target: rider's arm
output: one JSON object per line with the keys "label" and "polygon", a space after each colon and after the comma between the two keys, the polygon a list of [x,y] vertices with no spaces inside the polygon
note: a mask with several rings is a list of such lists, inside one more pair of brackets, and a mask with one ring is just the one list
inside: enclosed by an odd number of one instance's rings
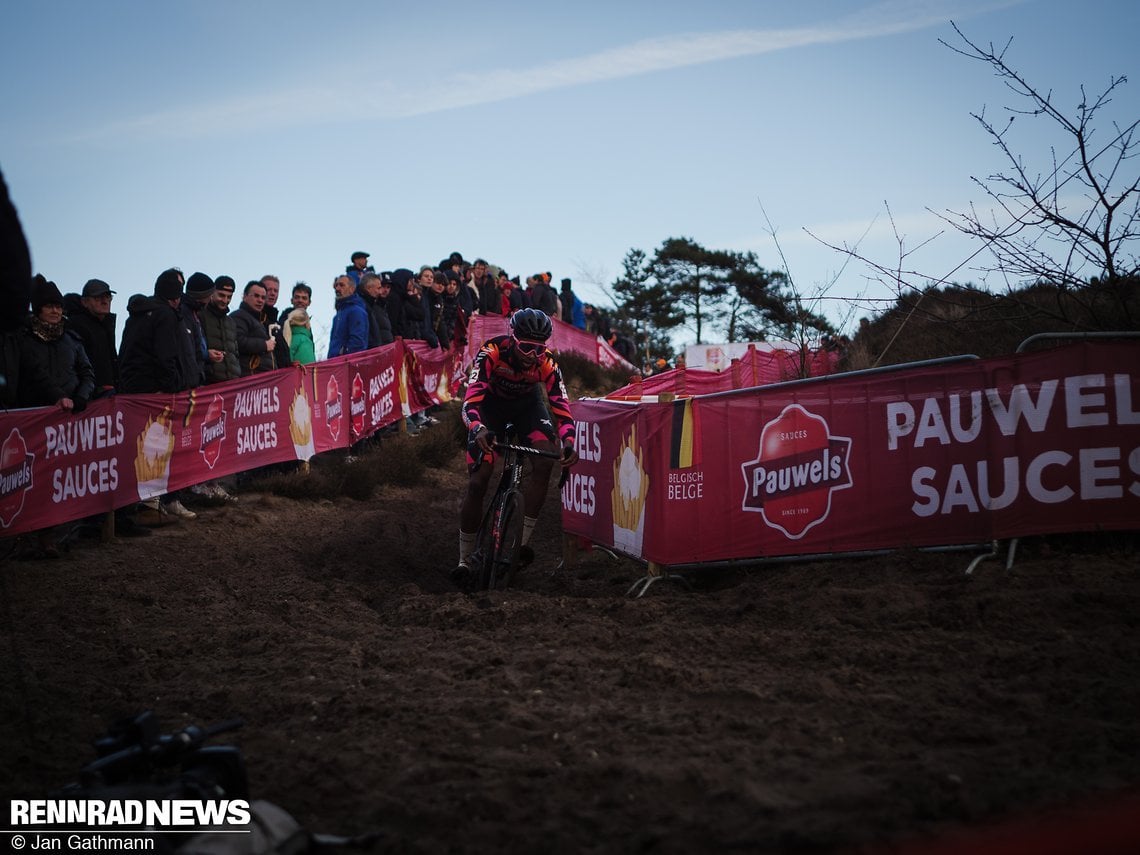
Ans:
{"label": "rider's arm", "polygon": [[563,447],[573,446],[575,437],[575,427],[570,408],[569,400],[560,368],[555,361],[549,358],[549,370],[545,372],[544,381],[552,415],[558,427],[557,432]]}
{"label": "rider's arm", "polygon": [[479,350],[470,370],[462,410],[464,424],[472,434],[482,425],[481,406],[487,397],[490,383],[490,371],[497,349],[491,342],[487,342]]}

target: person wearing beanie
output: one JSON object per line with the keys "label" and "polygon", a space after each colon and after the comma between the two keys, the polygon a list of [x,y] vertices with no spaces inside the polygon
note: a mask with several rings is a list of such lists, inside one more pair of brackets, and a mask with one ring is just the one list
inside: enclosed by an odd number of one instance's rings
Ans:
{"label": "person wearing beanie", "polygon": [[195,382],[196,362],[193,358],[193,343],[180,318],[179,308],[183,294],[183,277],[179,270],[172,268],[160,274],[155,282],[153,297],[135,293],[128,301],[128,317],[124,327],[120,351],[120,368],[121,390],[126,393],[174,393],[189,389]]}
{"label": "person wearing beanie", "polygon": [[[195,382],[191,383],[193,388],[205,383],[207,366],[216,359],[209,352],[200,317],[208,302],[215,292],[215,283],[207,274],[196,272],[187,280],[185,292],[179,306],[179,313],[189,335],[193,347],[191,353],[195,369],[190,369],[187,361],[187,369],[194,371]],[[225,356],[219,356],[219,360]]]}
{"label": "person wearing beanie", "polygon": [[[121,391],[127,393],[176,393],[193,388],[201,383],[202,375],[194,332],[181,313],[185,279],[176,267],[161,272],[155,281],[153,297],[135,293],[128,301],[128,317],[124,329],[120,351],[120,369]],[[138,516],[139,522],[148,525],[163,525],[178,518],[188,520],[197,516],[184,507],[175,492],[158,499],[144,501]],[[193,284],[200,294],[207,276],[197,274]]]}
{"label": "person wearing beanie", "polygon": [[176,268],[171,268],[162,272],[156,279],[154,287],[154,296],[163,300],[180,300],[183,293],[184,278],[180,270]]}
{"label": "person wearing beanie", "polygon": [[68,413],[82,413],[94,393],[95,383],[94,373],[79,336],[64,327],[64,298],[55,283],[37,275],[31,290],[32,315],[23,330],[19,343],[19,404],[26,407],[54,406]]}
{"label": "person wearing beanie", "polygon": [[222,275],[214,279],[215,289],[199,316],[206,342],[209,359],[206,365],[206,384],[236,379],[241,376],[236,327],[233,320],[229,315],[231,301],[236,289],[236,284],[232,276]]}

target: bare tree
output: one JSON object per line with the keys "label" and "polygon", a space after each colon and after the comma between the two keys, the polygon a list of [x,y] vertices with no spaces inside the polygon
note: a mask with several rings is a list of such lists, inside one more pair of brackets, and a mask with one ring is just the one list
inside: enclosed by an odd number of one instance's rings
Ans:
{"label": "bare tree", "polygon": [[[968,39],[956,24],[951,24],[964,45],[942,44],[968,59],[987,64],[1023,106],[1004,108],[1004,122],[990,121],[984,108],[973,116],[1005,158],[1007,168],[984,179],[971,176],[995,207],[983,214],[973,205],[968,212],[950,212],[943,218],[960,232],[983,241],[994,257],[997,271],[1008,284],[1050,283],[1060,289],[1078,289],[1090,284],[1118,285],[1140,273],[1134,242],[1140,235],[1140,141],[1136,136],[1140,118],[1123,125],[1113,120],[1107,137],[1096,129],[1097,117],[1110,106],[1113,94],[1128,81],[1124,76],[1113,77],[1099,95],[1090,99],[1081,85],[1081,98],[1072,118],[1058,107],[1052,91],[1041,92],[1008,64],[1005,57],[1011,41],[999,50],[992,43],[984,47]],[[1044,170],[1029,165],[1015,147],[1011,133],[1018,119],[1049,120],[1064,142],[1062,148],[1050,147],[1051,161]]]}
{"label": "bare tree", "polygon": [[[961,44],[940,43],[963,57],[987,65],[1017,99],[1017,106],[1003,108],[1005,120],[993,122],[984,110],[971,114],[1004,157],[1005,169],[983,178],[970,176],[989,201],[982,209],[972,203],[967,212],[933,212],[956,231],[978,240],[978,248],[949,272],[938,277],[912,268],[911,257],[916,250],[895,227],[898,261],[884,263],[862,255],[857,247],[833,245],[813,235],[821,244],[869,266],[873,278],[894,289],[903,320],[873,363],[881,362],[913,315],[927,313],[923,302],[934,302],[932,316],[976,310],[975,286],[960,286],[951,279],[968,266],[987,280],[987,274],[1000,278],[1008,293],[1005,299],[1016,310],[1024,310],[1026,324],[1045,330],[1131,329],[1136,325],[1140,269],[1136,248],[1140,232],[1140,118],[1111,120],[1112,97],[1128,82],[1125,76],[1114,76],[1097,96],[1090,98],[1081,85],[1079,102],[1070,116],[1058,104],[1053,92],[1038,90],[1005,60],[1012,38],[1001,49],[975,44],[952,22]],[[1053,137],[1045,159],[1022,156],[1018,144]],[[1033,130],[1029,138],[1015,136],[1028,125]],[[917,250],[941,237],[941,232],[921,242]]]}

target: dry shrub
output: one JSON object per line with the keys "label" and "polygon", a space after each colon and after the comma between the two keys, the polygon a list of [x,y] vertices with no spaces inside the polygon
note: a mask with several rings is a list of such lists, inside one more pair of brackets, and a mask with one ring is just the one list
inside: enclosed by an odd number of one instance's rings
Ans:
{"label": "dry shrub", "polygon": [[251,479],[243,485],[241,492],[253,491],[266,492],[286,498],[303,501],[333,500],[340,495],[341,474],[346,467],[343,460],[334,460],[328,455],[320,457],[315,457],[307,471],[303,467],[291,472],[279,472]]}
{"label": "dry shrub", "polygon": [[440,422],[429,428],[421,430],[414,440],[414,450],[416,455],[427,467],[439,469],[444,468],[452,464],[458,451],[464,447],[466,433],[462,423],[460,402],[453,402],[440,408],[433,416]]}
{"label": "dry shrub", "polygon": [[403,433],[395,433],[388,435],[384,435],[378,445],[374,445],[362,458],[366,468],[371,473],[375,483],[399,486],[413,486],[422,482],[426,471],[426,466],[417,451],[416,445],[421,439],[423,435],[414,437]]}
{"label": "dry shrub", "polygon": [[1077,290],[1040,284],[998,295],[967,286],[932,287],[903,297],[890,309],[861,327],[848,348],[841,368],[852,371],[877,365],[891,365],[964,354],[986,357],[1012,354],[1023,340],[1038,333],[1074,333],[1098,331],[1133,331],[1140,328],[1140,281],[1127,280],[1111,285],[1093,285]]}
{"label": "dry shrub", "polygon": [[571,398],[575,399],[583,397],[601,397],[626,385],[630,379],[630,373],[627,369],[604,368],[586,357],[571,352],[557,354],[556,359],[561,369]]}

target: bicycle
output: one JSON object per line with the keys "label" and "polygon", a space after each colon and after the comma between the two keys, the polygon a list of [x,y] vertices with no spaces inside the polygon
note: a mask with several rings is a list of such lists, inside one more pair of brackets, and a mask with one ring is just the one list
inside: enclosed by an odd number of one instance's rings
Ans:
{"label": "bicycle", "polygon": [[[494,590],[509,587],[516,571],[528,561],[522,560],[520,546],[523,522],[523,495],[521,487],[526,456],[545,457],[559,461],[561,454],[511,442],[495,441],[494,448],[503,453],[503,469],[498,486],[485,513],[477,535],[476,547],[470,559],[474,590]],[[566,475],[563,469],[560,486]]]}

